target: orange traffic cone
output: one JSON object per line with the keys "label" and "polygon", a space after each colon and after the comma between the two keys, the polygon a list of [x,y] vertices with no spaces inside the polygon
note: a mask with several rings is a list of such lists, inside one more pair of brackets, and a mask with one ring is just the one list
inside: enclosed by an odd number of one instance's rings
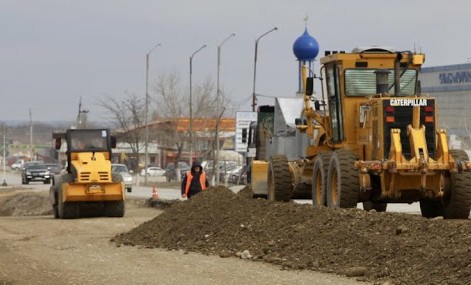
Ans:
{"label": "orange traffic cone", "polygon": [[156,185],[154,185],[152,191],[152,199],[153,201],[157,201],[159,198],[159,197]]}

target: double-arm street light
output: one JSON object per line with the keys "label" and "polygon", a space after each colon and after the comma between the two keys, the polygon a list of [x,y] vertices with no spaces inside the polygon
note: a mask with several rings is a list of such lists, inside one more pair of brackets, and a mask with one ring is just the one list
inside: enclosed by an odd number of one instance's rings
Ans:
{"label": "double-arm street light", "polygon": [[147,185],[147,178],[148,158],[148,142],[149,138],[148,121],[148,104],[149,102],[148,85],[149,61],[150,54],[158,47],[162,45],[160,43],[156,45],[151,49],[149,51],[146,55],[146,83],[145,104],[145,169],[145,181],[144,181]]}
{"label": "double-arm street light", "polygon": [[193,122],[192,99],[192,61],[194,56],[200,51],[208,45],[205,44],[195,51],[190,57],[190,96],[189,100],[190,100],[189,104],[190,120],[189,118],[190,138],[190,156],[189,160],[190,165],[192,164],[193,150],[192,145],[193,147]]}
{"label": "double-arm street light", "polygon": [[253,84],[252,103],[252,111],[255,112],[256,100],[255,83],[256,85],[256,70],[257,60],[258,44],[259,40],[263,37],[272,32],[277,30],[279,28],[275,27],[270,30],[266,32],[257,38],[255,42],[255,48],[254,67],[254,73]]}
{"label": "double-arm street light", "polygon": [[220,92],[221,94],[220,87],[220,66],[221,62],[220,59],[221,49],[224,44],[225,43],[230,39],[235,36],[235,33],[233,33],[227,37],[219,46],[218,44],[217,53],[217,84],[216,105],[216,119],[217,117],[216,126],[216,157],[214,160],[214,166],[213,168],[217,171],[215,172],[216,178],[216,184],[219,184],[219,169],[218,165],[219,157],[220,144],[219,139],[219,133],[220,117],[219,110]]}

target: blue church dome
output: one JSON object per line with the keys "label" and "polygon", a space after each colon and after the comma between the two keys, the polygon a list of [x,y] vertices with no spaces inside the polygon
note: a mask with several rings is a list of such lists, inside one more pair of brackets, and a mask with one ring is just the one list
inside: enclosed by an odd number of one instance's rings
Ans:
{"label": "blue church dome", "polygon": [[295,55],[299,61],[313,61],[318,54],[319,50],[319,45],[316,39],[309,34],[306,27],[304,32],[301,36],[297,38],[293,45],[293,51]]}

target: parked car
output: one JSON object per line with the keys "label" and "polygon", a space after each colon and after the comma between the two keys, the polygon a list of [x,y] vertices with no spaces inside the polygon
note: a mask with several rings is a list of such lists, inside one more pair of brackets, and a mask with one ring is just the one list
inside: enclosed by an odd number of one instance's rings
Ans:
{"label": "parked car", "polygon": [[45,164],[47,169],[49,170],[50,174],[60,174],[61,170],[59,167],[59,165],[54,163],[47,163]]}
{"label": "parked car", "polygon": [[32,161],[30,162],[25,163],[24,167],[22,171],[22,184],[29,184],[30,181],[41,181],[45,184],[49,184],[51,181],[51,176],[49,171],[43,161]]}
{"label": "parked car", "polygon": [[10,166],[11,170],[16,171],[22,170],[23,169],[25,164],[25,160],[24,159],[20,159],[18,160]]}
{"label": "parked car", "polygon": [[125,189],[126,187],[127,192],[132,192],[133,179],[130,173],[132,173],[132,171],[129,171],[126,165],[122,164],[112,164],[111,167],[112,173],[116,173],[121,175],[125,184]]}
{"label": "parked car", "polygon": [[[147,170],[147,175],[150,176],[164,176],[166,172],[166,171],[159,167],[148,167]],[[145,176],[145,169],[142,169],[140,173],[141,176]]]}
{"label": "parked car", "polygon": [[242,172],[243,168],[243,166],[232,164],[227,164],[226,166],[219,170],[219,177],[220,182],[226,182],[230,183],[231,182],[230,179],[232,175],[236,175],[241,172]]}
{"label": "parked car", "polygon": [[247,180],[247,167],[245,166],[241,166],[235,171],[231,172],[228,176],[228,183],[244,185],[248,183]]}
{"label": "parked car", "polygon": [[[177,180],[176,173],[175,164],[173,163],[168,163],[165,170],[165,174],[167,182],[173,181]],[[190,166],[185,162],[178,162],[178,168],[180,171],[180,176],[184,175],[189,169],[190,171]]]}

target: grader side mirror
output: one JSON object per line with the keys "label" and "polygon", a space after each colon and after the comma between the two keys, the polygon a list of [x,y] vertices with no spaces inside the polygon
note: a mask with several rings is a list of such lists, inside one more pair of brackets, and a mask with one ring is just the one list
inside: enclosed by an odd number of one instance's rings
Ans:
{"label": "grader side mirror", "polygon": [[311,95],[313,94],[314,82],[314,78],[312,77],[307,77],[306,82],[306,95],[310,96]]}

